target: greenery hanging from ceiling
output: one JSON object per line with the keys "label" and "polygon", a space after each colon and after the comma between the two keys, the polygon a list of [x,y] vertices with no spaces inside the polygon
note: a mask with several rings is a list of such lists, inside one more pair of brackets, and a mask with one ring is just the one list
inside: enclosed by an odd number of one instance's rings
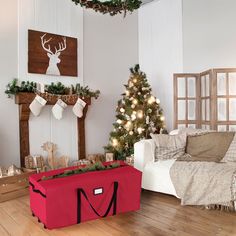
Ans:
{"label": "greenery hanging from ceiling", "polygon": [[142,3],[140,0],[113,0],[109,1],[89,0],[72,0],[76,5],[80,4],[79,5],[86,8],[95,10],[96,12],[100,12],[103,14],[109,14],[112,16],[123,13],[125,17],[127,12],[132,12],[135,10],[139,9]]}

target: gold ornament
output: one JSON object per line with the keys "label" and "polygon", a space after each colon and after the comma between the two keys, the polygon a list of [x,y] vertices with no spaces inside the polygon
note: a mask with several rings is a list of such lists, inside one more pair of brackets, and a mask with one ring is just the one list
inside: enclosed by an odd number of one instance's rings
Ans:
{"label": "gold ornament", "polygon": [[133,131],[131,131],[130,130],[129,135],[133,135]]}
{"label": "gold ornament", "polygon": [[137,83],[137,79],[135,77],[133,80],[133,83]]}
{"label": "gold ornament", "polygon": [[134,103],[133,105],[132,103],[131,108],[134,109],[135,107]]}
{"label": "gold ornament", "polygon": [[138,103],[138,100],[137,99],[133,99],[132,103],[135,105],[139,104]]}
{"label": "gold ornament", "polygon": [[160,104],[160,99],[157,98],[156,101],[157,104]]}
{"label": "gold ornament", "polygon": [[133,124],[131,123],[133,122],[129,121],[124,125],[126,126],[124,126],[127,131],[131,129],[132,129]]}

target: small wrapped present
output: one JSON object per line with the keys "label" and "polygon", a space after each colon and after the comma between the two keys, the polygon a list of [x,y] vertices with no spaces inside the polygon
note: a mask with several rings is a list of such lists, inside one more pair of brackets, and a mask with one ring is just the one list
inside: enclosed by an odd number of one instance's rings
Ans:
{"label": "small wrapped present", "polygon": [[29,155],[25,157],[25,166],[27,169],[31,169],[35,168],[34,162],[34,158],[30,155]]}

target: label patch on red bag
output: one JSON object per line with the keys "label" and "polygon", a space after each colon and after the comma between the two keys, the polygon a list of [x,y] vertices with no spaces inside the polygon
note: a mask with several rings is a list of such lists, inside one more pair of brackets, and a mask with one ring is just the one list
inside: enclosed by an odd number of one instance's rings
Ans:
{"label": "label patch on red bag", "polygon": [[101,188],[103,187],[99,188],[94,189],[93,193],[94,191],[94,195],[98,195],[103,194],[103,188]]}

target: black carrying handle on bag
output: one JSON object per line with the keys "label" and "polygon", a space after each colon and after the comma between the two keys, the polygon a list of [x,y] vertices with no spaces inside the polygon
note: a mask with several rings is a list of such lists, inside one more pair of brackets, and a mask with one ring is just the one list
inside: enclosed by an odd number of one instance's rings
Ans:
{"label": "black carrying handle on bag", "polygon": [[79,188],[77,191],[77,222],[78,224],[81,223],[81,199],[82,193],[85,198],[96,215],[103,218],[107,216],[108,215],[113,203],[113,215],[117,214],[116,213],[117,207],[117,198],[118,182],[114,182],[114,187],[113,194],[108,207],[104,215],[100,215],[90,202],[85,192],[82,188]]}
{"label": "black carrying handle on bag", "polygon": [[43,197],[46,198],[46,195],[44,194],[39,190],[35,189],[34,183],[33,185],[30,181],[29,183],[32,188],[33,192],[38,193]]}

